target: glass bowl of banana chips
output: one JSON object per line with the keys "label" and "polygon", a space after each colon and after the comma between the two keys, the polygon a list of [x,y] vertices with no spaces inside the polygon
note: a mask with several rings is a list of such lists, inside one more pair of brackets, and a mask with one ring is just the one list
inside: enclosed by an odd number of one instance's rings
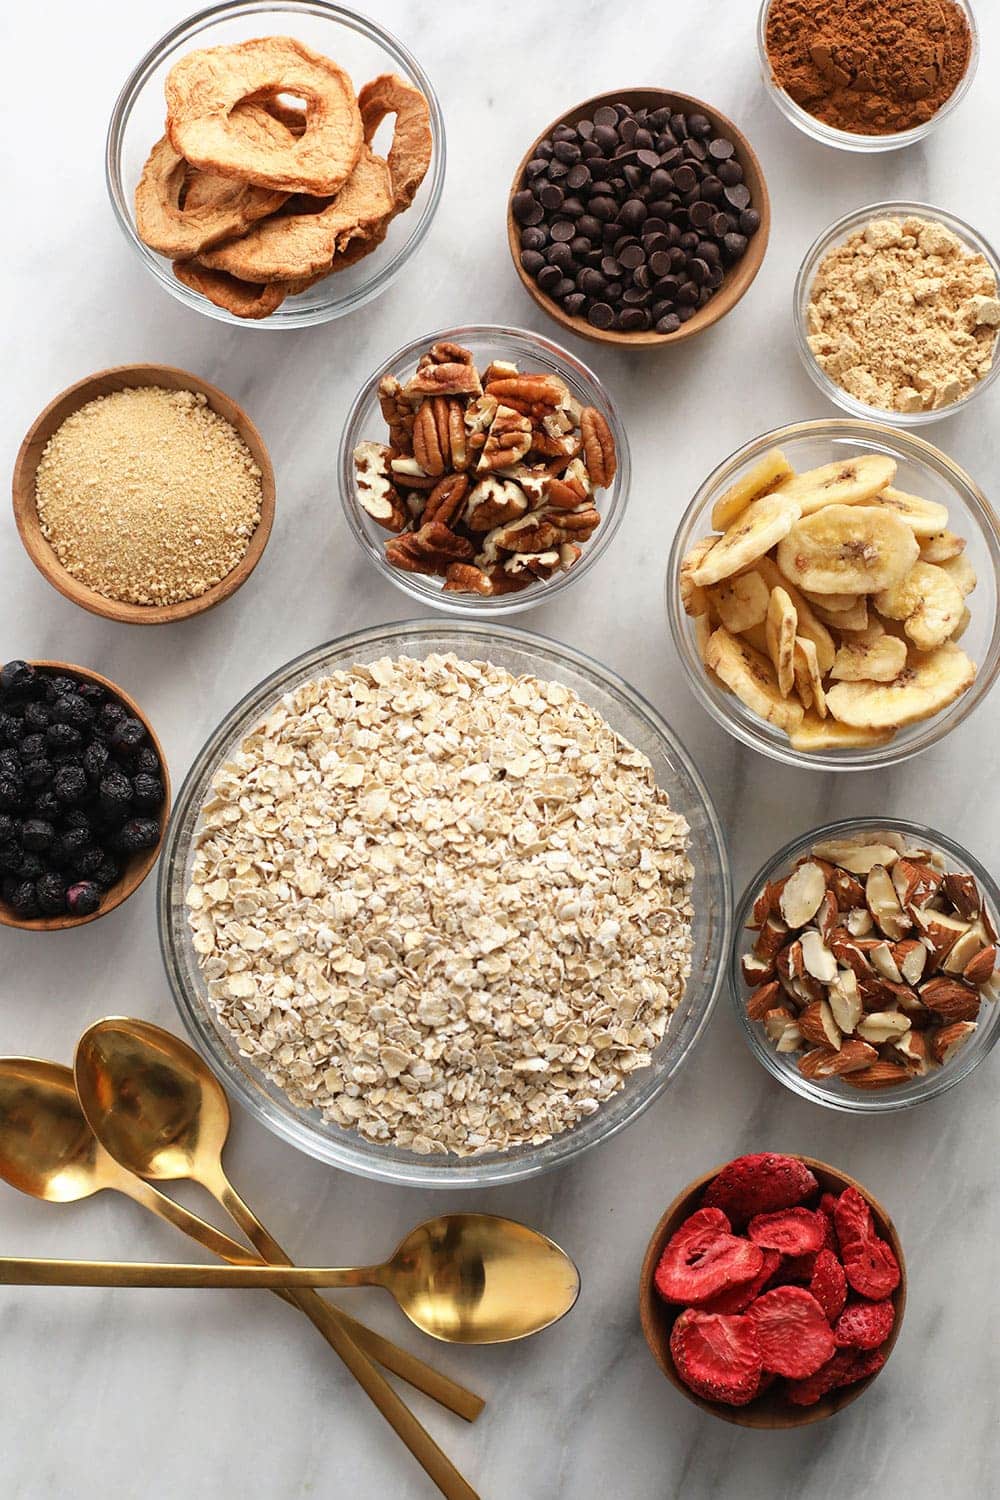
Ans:
{"label": "glass bowl of banana chips", "polygon": [[997,589],[1000,543],[996,513],[973,479],[934,445],[881,424],[848,418],[794,423],[755,438],[719,465],[699,489],[678,527],[667,567],[667,609],[674,641],[694,692],[708,712],[741,742],[787,764],[830,770],[866,770],[897,763],[929,747],[970,714],[993,684],[1000,666]]}

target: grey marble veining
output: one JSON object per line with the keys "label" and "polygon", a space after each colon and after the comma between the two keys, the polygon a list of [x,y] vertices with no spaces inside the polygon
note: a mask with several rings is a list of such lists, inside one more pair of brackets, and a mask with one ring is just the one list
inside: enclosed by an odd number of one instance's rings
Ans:
{"label": "grey marble veining", "polygon": [[[676,520],[704,474],[745,439],[786,421],[829,411],[800,367],[791,339],[791,283],[805,247],[834,215],[888,196],[927,198],[1000,237],[991,173],[999,124],[1000,19],[984,4],[981,76],[959,113],[920,149],[869,159],[828,152],[786,126],[762,92],[753,47],[755,0],[581,3],[561,8],[370,0],[370,10],[417,51],[440,92],[451,154],[444,200],[431,234],[406,278],[353,319],[294,334],[230,330],[181,307],[155,286],[121,240],[104,194],[102,144],[113,97],[138,55],[183,14],[183,0],[92,0],[87,7],[55,0],[5,9],[0,44],[9,61],[2,154],[7,207],[3,445],[8,471],[25,427],[56,390],[100,366],[151,358],[195,369],[242,401],[260,424],[278,470],[279,504],[273,538],[253,581],[224,609],[177,628],[117,628],[77,610],[42,581],[21,550],[9,512],[0,517],[0,636],[3,655],[61,656],[92,664],[136,692],[161,731],[177,779],[226,706],[288,657],[350,629],[412,614],[404,596],[374,577],[342,525],[332,469],[341,423],[356,386],[391,349],[427,330],[472,320],[550,329],[514,279],[501,227],[509,173],[533,133],[573,100],[611,87],[660,82],[711,100],[745,127],[764,163],[775,205],[771,248],[751,295],[716,331],[664,357],[632,357],[579,345],[623,407],[635,464],[630,512],[614,546],[586,584],[518,621],[591,651],[627,677],[671,719],[706,776],[727,828],[737,889],[776,844],[829,815],[859,811],[924,815],[996,866],[1000,859],[995,789],[1000,771],[1000,698],[933,751],[885,775],[836,778],[785,770],[736,746],[692,701],[667,638],[662,601],[663,563]],[[675,1085],[631,1130],[558,1175],[479,1196],[481,1206],[537,1222],[580,1260],[584,1291],[574,1316],[535,1342],[500,1350],[429,1349],[430,1357],[489,1397],[487,1414],[471,1429],[416,1396],[414,1405],[487,1500],[766,1500],[998,1495],[996,1315],[998,1061],[990,1060],[958,1090],[909,1114],[866,1126],[794,1099],[753,1062],[724,995],[708,1035]],[[0,1293],[0,1490],[5,1500],[311,1500],[423,1500],[435,1493],[318,1339],[267,1296],[50,1290]],[[747,1148],[798,1149],[838,1163],[870,1185],[893,1211],[908,1251],[912,1294],[893,1363],[867,1397],[835,1421],[796,1434],[743,1432],[701,1416],[664,1385],[638,1333],[634,1282],[647,1235],[666,1202],[694,1174]],[[47,939],[0,930],[0,1051],[69,1059],[78,1032],[100,1012],[124,1011],[175,1024],[156,945],[152,881],[121,912],[87,929]],[[370,1260],[427,1213],[472,1201],[361,1182],[299,1156],[239,1114],[230,1151],[234,1178],[298,1257]],[[122,1199],[53,1209],[0,1189],[2,1248],[9,1253],[173,1258],[184,1244]],[[990,490],[994,486],[1000,394],[929,432]],[[358,1311],[414,1347],[418,1338],[383,1298],[361,1293]]]}

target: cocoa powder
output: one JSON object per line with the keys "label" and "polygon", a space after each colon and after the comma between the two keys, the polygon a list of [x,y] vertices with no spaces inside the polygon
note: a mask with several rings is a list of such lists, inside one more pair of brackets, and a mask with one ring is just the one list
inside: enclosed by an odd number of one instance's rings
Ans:
{"label": "cocoa powder", "polygon": [[968,68],[972,39],[965,14],[953,0],[772,0],[766,23],[766,47],[774,81],[803,109],[827,125],[852,133],[885,135],[908,131],[930,120],[953,93]]}

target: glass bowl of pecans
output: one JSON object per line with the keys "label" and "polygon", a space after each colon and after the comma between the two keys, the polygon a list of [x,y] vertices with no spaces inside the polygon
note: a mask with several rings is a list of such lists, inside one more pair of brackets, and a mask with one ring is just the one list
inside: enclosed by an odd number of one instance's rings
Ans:
{"label": "glass bowl of pecans", "polygon": [[794,1092],[824,1106],[850,1113],[880,1113],[907,1108],[943,1093],[969,1075],[1000,1037],[1000,978],[996,973],[1000,888],[977,858],[945,835],[914,822],[866,817],[836,821],[808,832],[779,850],[753,877],[737,908],[730,978],[732,996],[748,1045],[765,1068]]}
{"label": "glass bowl of pecans", "polygon": [[1000,669],[997,580],[1000,563],[1000,521],[975,481],[939,449],[918,437],[876,423],[844,418],[797,423],[771,431],[743,446],[708,476],[685,513],[671,546],[666,583],[669,625],[690,684],[703,707],[740,742],[786,764],[831,771],[868,770],[900,762],[936,743],[971,714],[992,686]]}
{"label": "glass bowl of pecans", "polygon": [[381,364],[359,393],[345,423],[338,462],[343,512],[354,538],[380,573],[421,604],[458,614],[492,616],[515,613],[547,600],[584,576],[612,542],[623,517],[630,484],[629,448],[622,420],[599,380],[588,367],[551,340],[527,331],[486,325],[437,331],[405,345]]}

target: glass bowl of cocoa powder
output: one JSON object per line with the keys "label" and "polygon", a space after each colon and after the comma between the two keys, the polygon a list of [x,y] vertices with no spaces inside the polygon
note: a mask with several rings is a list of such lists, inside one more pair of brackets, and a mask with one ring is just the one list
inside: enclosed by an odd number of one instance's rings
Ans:
{"label": "glass bowl of cocoa powder", "polygon": [[[809,138],[840,149],[862,153],[890,152],[921,141],[957,108],[973,83],[980,56],[979,28],[970,0],[879,0],[861,7],[853,0],[762,0],[757,22],[757,43],[761,72],[767,91],[782,114]],[[864,57],[871,73],[870,88],[860,87],[856,58]]]}

